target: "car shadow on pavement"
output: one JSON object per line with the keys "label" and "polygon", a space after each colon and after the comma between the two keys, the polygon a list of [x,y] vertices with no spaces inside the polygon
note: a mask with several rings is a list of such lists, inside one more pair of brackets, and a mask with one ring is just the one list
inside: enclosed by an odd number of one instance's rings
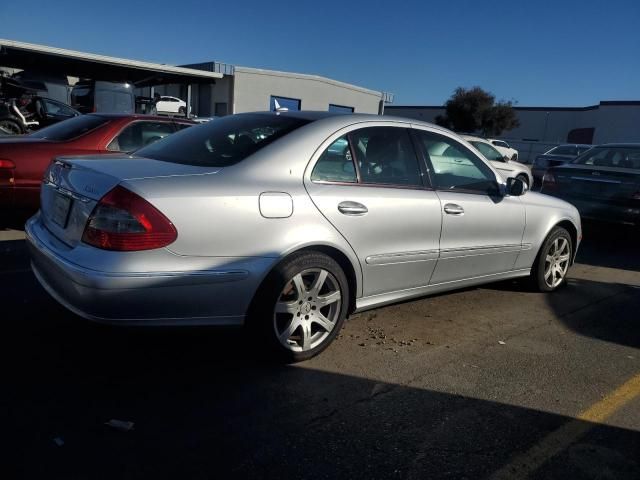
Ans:
{"label": "car shadow on pavement", "polygon": [[5,230],[24,230],[25,223],[30,217],[36,213],[34,210],[20,210],[18,211],[7,212],[5,211],[0,211],[0,231]]}
{"label": "car shadow on pavement", "polygon": [[[198,329],[133,329],[102,326],[79,319],[51,300],[28,271],[17,271],[0,291],[0,302],[3,306],[4,373],[1,416],[5,448],[11,478],[58,479],[66,478],[119,479],[299,478],[303,479],[482,478],[508,466],[513,458],[530,449],[552,432],[572,422],[592,427],[535,470],[532,478],[595,478],[605,470],[618,480],[636,478],[640,463],[640,432],[606,425],[589,425],[569,417],[518,406],[314,369],[311,363],[290,366],[271,363],[252,351],[243,331]],[[135,422],[131,431],[119,431],[104,424],[112,419]],[[523,477],[523,463],[513,467],[513,478]],[[571,286],[558,295],[575,295]]]}
{"label": "car shadow on pavement", "polygon": [[581,264],[635,271],[640,271],[640,227],[590,222],[584,222],[583,227],[583,240],[578,251],[576,262]]}
{"label": "car shadow on pavement", "polygon": [[571,330],[581,335],[600,340],[640,349],[640,291],[640,287],[615,283],[607,283],[581,279],[569,278],[566,285],[562,288],[545,296],[546,303],[553,311],[555,317]]}

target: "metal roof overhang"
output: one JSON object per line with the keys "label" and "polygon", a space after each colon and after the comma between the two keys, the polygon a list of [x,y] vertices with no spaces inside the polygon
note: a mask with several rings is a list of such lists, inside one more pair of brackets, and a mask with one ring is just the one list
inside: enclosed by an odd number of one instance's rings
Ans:
{"label": "metal roof overhang", "polygon": [[22,42],[0,39],[0,66],[57,74],[108,81],[129,82],[138,87],[167,84],[190,84],[215,83],[215,79],[224,77],[221,73],[119,58],[93,54]]}

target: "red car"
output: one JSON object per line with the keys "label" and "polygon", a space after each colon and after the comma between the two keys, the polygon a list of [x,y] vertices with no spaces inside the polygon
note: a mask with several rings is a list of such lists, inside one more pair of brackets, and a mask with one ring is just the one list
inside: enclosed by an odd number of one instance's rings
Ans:
{"label": "red car", "polygon": [[69,119],[25,136],[14,136],[0,137],[0,210],[37,209],[39,205],[39,195],[43,174],[54,157],[70,155],[103,154],[117,152],[131,152],[184,128],[196,124],[191,120],[146,115],[116,114],[88,114]]}

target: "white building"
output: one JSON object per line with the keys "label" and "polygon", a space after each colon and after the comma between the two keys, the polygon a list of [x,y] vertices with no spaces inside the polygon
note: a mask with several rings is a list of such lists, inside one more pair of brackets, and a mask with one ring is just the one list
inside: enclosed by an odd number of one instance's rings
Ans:
{"label": "white building", "polygon": [[382,113],[385,103],[392,102],[392,94],[369,89],[320,76],[235,66],[216,62],[208,62],[190,65],[176,66],[105,56],[10,40],[0,39],[0,67],[9,72],[24,71],[40,79],[56,77],[57,81],[48,83],[69,87],[71,77],[84,78],[100,81],[123,82],[135,86],[137,95],[151,97],[156,93],[177,97],[186,101],[191,105],[190,112],[201,117],[215,116],[252,111],[274,110],[277,105],[293,110],[331,110],[362,113]]}

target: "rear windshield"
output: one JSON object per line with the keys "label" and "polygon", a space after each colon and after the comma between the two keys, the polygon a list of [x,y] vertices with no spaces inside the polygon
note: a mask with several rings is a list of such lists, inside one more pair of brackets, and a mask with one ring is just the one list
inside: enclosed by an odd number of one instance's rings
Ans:
{"label": "rear windshield", "polygon": [[81,115],[55,124],[35,132],[29,135],[32,137],[56,141],[65,141],[73,139],[109,122],[110,119],[96,115]]}
{"label": "rear windshield", "polygon": [[589,165],[597,167],[610,167],[628,169],[640,169],[640,147],[596,147],[585,153],[573,161],[574,164],[583,165]]}
{"label": "rear windshield", "polygon": [[309,120],[269,114],[240,114],[217,119],[202,125],[189,128],[166,138],[159,142],[143,148],[137,151],[135,155],[175,163],[199,166],[225,167],[238,163],[267,145],[296,129],[309,123]]}

